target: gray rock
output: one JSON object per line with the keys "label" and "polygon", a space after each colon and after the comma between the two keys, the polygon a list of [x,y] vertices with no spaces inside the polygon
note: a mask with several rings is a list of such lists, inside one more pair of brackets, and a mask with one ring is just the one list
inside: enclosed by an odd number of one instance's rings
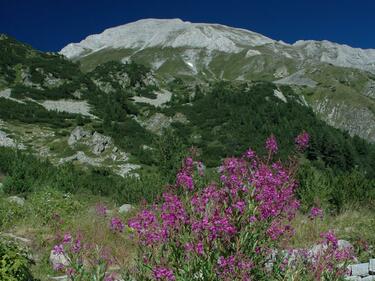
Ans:
{"label": "gray rock", "polygon": [[349,269],[351,273],[352,276],[361,276],[361,277],[369,275],[369,263],[363,263],[359,264],[349,265]]}
{"label": "gray rock", "polygon": [[88,157],[84,152],[80,151],[77,152],[77,153],[71,156],[64,158],[60,159],[59,164],[62,164],[68,162],[77,161],[82,164],[88,164],[94,166],[100,166],[101,159],[96,159]]}
{"label": "gray rock", "polygon": [[178,122],[184,124],[188,124],[189,122],[189,121],[185,115],[181,113],[177,112],[174,116],[173,118],[173,122]]}
{"label": "gray rock", "polygon": [[108,147],[111,145],[112,141],[111,137],[105,136],[97,132],[96,131],[92,137],[92,143],[93,147],[92,148],[92,152],[97,155],[99,155],[105,151],[107,147]]}
{"label": "gray rock", "polygon": [[375,259],[370,259],[369,264],[369,270],[370,274],[371,274],[375,275]]}
{"label": "gray rock", "polygon": [[291,75],[276,81],[273,82],[277,84],[294,85],[304,86],[313,87],[311,88],[316,87],[317,83],[317,82],[305,76],[305,74],[304,70],[301,70]]}
{"label": "gray rock", "polygon": [[52,250],[51,249],[49,260],[53,267],[57,267],[60,263],[61,264],[65,266],[67,266],[69,265],[69,261],[65,255],[63,254],[57,254]]}
{"label": "gray rock", "polygon": [[6,147],[8,147],[20,149],[25,149],[25,146],[23,144],[19,144],[14,141],[13,139],[9,138],[7,134],[5,132],[1,131],[0,132],[0,148],[1,146]]}
{"label": "gray rock", "polygon": [[313,256],[316,256],[317,255],[326,249],[327,249],[327,246],[326,245],[318,244],[313,246],[312,246],[310,250],[309,249],[309,254]]}
{"label": "gray rock", "polygon": [[316,113],[326,122],[330,125],[334,127],[348,131],[351,136],[357,135],[371,142],[375,143],[375,116],[371,109],[365,107],[361,107],[353,104],[350,105],[343,102],[338,102],[335,100],[327,97],[323,99],[312,103],[311,105],[315,113]]}
{"label": "gray rock", "polygon": [[361,281],[375,281],[375,276],[373,275],[369,276],[368,276],[361,279]]}
{"label": "gray rock", "polygon": [[1,236],[7,238],[9,238],[13,240],[22,244],[26,244],[27,245],[31,244],[32,241],[30,239],[22,237],[17,236],[11,233],[1,233]]}
{"label": "gray rock", "polygon": [[76,127],[71,133],[69,139],[68,138],[68,143],[69,145],[73,145],[77,142],[84,138],[90,137],[91,136],[91,132],[82,128],[83,127]]}
{"label": "gray rock", "polygon": [[345,240],[338,240],[338,247],[340,250],[347,249],[353,249],[353,246],[349,241]]}
{"label": "gray rock", "polygon": [[345,277],[345,280],[350,281],[358,281],[362,280],[362,278],[358,276],[349,276]]}
{"label": "gray rock", "polygon": [[169,127],[173,121],[173,119],[161,113],[156,113],[150,117],[149,120],[146,121],[144,125],[145,125],[146,129],[156,134],[161,135],[163,130],[164,129]]}
{"label": "gray rock", "polygon": [[364,89],[363,94],[364,95],[371,98],[375,99],[375,81],[372,81],[368,82]]}
{"label": "gray rock", "polygon": [[25,199],[17,196],[11,196],[6,199],[9,202],[14,203],[20,206],[23,206],[25,203]]}
{"label": "gray rock", "polygon": [[64,276],[49,277],[50,280],[61,281],[68,281],[68,276],[66,275],[62,275]]}
{"label": "gray rock", "polygon": [[362,278],[358,276],[348,276],[344,278],[346,279],[344,280],[351,281],[360,281]]}
{"label": "gray rock", "polygon": [[118,165],[117,170],[116,168],[115,173],[123,177],[132,176],[139,178],[139,174],[138,174],[134,172],[133,171],[140,168],[141,166],[137,164],[126,163],[124,164]]}
{"label": "gray rock", "polygon": [[130,212],[132,209],[133,211],[133,206],[129,204],[123,204],[123,205],[119,207],[119,213],[124,214]]}

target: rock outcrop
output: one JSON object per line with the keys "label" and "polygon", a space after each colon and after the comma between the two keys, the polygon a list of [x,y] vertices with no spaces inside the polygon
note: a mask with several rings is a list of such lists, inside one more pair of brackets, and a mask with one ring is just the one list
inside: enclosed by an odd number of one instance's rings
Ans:
{"label": "rock outcrop", "polygon": [[5,132],[1,131],[0,132],[0,146],[7,147],[15,148],[20,149],[24,149],[26,148],[23,144],[17,143],[12,139],[8,137],[8,136]]}
{"label": "rock outcrop", "polygon": [[99,155],[105,151],[112,143],[112,139],[110,137],[106,136],[103,135],[97,132],[94,132],[91,139],[92,147],[92,152],[97,155]]}
{"label": "rock outcrop", "polygon": [[68,142],[69,145],[73,145],[79,141],[84,138],[87,138],[91,136],[91,132],[81,127],[76,127],[71,133],[69,137]]}

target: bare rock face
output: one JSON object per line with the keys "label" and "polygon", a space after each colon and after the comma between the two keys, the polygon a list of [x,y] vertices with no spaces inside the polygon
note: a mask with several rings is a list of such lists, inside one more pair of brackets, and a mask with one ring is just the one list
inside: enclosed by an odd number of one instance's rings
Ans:
{"label": "bare rock face", "polygon": [[59,163],[61,164],[74,161],[77,161],[82,164],[88,164],[92,166],[100,166],[100,162],[102,162],[98,159],[95,159],[87,156],[84,152],[80,151],[77,152],[77,153],[71,156],[64,158],[60,159]]}
{"label": "bare rock face", "polygon": [[149,120],[146,121],[145,125],[146,129],[156,134],[161,135],[163,130],[164,129],[169,127],[172,122],[172,118],[168,117],[165,115],[161,113],[155,113],[155,114],[151,116]]}
{"label": "bare rock face", "polygon": [[69,145],[73,145],[79,141],[84,138],[87,138],[91,136],[91,132],[86,130],[81,127],[76,127],[71,133],[70,138],[69,136],[68,143]]}
{"label": "bare rock face", "polygon": [[23,144],[19,144],[14,141],[13,139],[9,138],[7,134],[5,132],[1,131],[0,132],[0,147],[8,147],[20,149],[25,149],[25,146]]}
{"label": "bare rock face", "polygon": [[68,144],[71,146],[75,145],[76,143],[81,142],[91,147],[91,151],[96,155],[100,155],[102,153],[112,144],[112,138],[101,134],[97,132],[92,133],[92,132],[81,127],[76,127],[71,133],[68,140]]}
{"label": "bare rock face", "polygon": [[373,143],[375,142],[375,115],[370,109],[362,107],[351,106],[342,102],[340,103],[334,101],[327,98],[317,102],[312,105],[313,110],[321,116],[323,120],[327,122],[330,125],[347,131],[351,135],[357,135]]}
{"label": "bare rock face", "polygon": [[99,155],[105,151],[112,143],[112,139],[109,137],[101,134],[97,132],[96,131],[93,135],[91,140],[92,144],[92,152],[97,155]]}
{"label": "bare rock face", "polygon": [[363,92],[363,95],[367,96],[367,97],[375,99],[375,81],[370,81],[372,82],[368,82]]}

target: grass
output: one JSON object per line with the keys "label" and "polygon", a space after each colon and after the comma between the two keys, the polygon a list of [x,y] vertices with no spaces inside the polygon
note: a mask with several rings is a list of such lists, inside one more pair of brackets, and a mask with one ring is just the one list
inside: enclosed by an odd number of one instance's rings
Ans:
{"label": "grass", "polygon": [[[27,238],[31,242],[26,244],[36,261],[36,265],[32,269],[34,275],[43,281],[48,280],[49,276],[57,276],[60,274],[53,271],[49,262],[49,257],[52,247],[58,242],[57,237],[67,232],[74,234],[79,233],[83,235],[83,240],[87,243],[94,243],[104,247],[112,253],[119,266],[123,267],[131,264],[135,256],[135,247],[133,243],[130,239],[130,233],[127,229],[123,234],[113,234],[109,227],[110,218],[116,216],[125,221],[133,214],[131,213],[124,215],[118,213],[116,204],[108,198],[96,196],[71,196],[69,199],[73,205],[77,204],[76,208],[72,208],[64,200],[65,195],[58,192],[46,189],[48,190],[34,194],[28,199],[23,207],[13,205],[23,216],[17,220],[13,220],[11,224],[2,229],[0,224],[0,232],[11,233],[19,237]],[[96,205],[98,202],[105,204],[111,212],[107,217],[103,217],[97,214],[95,210]],[[52,215],[52,210],[59,212],[59,216]],[[48,192],[53,192],[53,196],[45,196]]]}
{"label": "grass", "polygon": [[[118,206],[110,199],[105,197],[82,194],[76,195],[67,195],[48,188],[31,195],[23,207],[13,205],[13,208],[18,208],[18,218],[9,223],[0,230],[1,231],[30,239],[28,246],[37,262],[33,269],[34,275],[43,281],[48,280],[48,276],[56,276],[60,274],[52,271],[49,261],[49,254],[54,244],[58,241],[57,236],[69,232],[82,234],[85,242],[99,244],[112,252],[117,264],[122,268],[134,263],[136,255],[136,247],[131,238],[131,233],[128,228],[121,234],[113,234],[109,227],[110,217],[119,217],[125,222],[137,211],[138,207],[133,211],[124,215],[117,213]],[[375,236],[375,219],[374,212],[364,208],[356,209],[348,209],[338,214],[326,214],[323,219],[317,219],[312,222],[306,214],[298,214],[294,222],[296,233],[290,245],[297,248],[310,247],[318,243],[320,239],[320,233],[333,229],[339,238],[347,240],[354,245],[357,250],[357,256],[360,261],[365,261],[374,256]],[[106,205],[111,212],[105,217],[96,214],[95,208],[98,203]],[[365,240],[370,246],[367,252],[359,249]],[[56,217],[53,212],[59,213]]]}
{"label": "grass", "polygon": [[[317,219],[312,222],[307,215],[299,214],[296,218],[294,225],[296,233],[291,246],[299,247],[314,246],[320,239],[320,233],[333,229],[339,238],[349,241],[357,250],[359,260],[365,262],[370,258],[375,256],[375,212],[364,208],[359,208],[357,209],[348,209],[336,215],[325,215],[323,219]],[[369,246],[369,251],[365,252],[360,250],[362,243],[367,243]]]}

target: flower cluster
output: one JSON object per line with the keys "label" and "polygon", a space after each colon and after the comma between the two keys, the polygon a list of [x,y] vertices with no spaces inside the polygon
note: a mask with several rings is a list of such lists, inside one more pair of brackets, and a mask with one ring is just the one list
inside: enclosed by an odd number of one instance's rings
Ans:
{"label": "flower cluster", "polygon": [[[285,165],[279,161],[272,162],[272,157],[278,150],[277,139],[273,135],[265,141],[269,156],[263,159],[249,148],[242,157],[225,159],[220,168],[220,180],[201,187],[199,177],[203,176],[201,163],[190,157],[186,158],[176,178],[175,191],[164,192],[160,203],[142,211],[127,224],[135,231],[140,249],[140,260],[144,262],[142,268],[149,268],[153,270],[140,273],[142,279],[171,280],[196,276],[204,280],[211,280],[213,275],[222,280],[250,280],[255,276],[266,276],[267,272],[264,268],[269,259],[268,251],[271,245],[275,245],[285,237],[289,237],[294,233],[290,223],[300,206],[296,196],[297,183],[294,177],[297,164],[292,161]],[[301,134],[305,137],[297,137],[299,146],[307,146],[306,134]],[[211,270],[201,270],[202,266]],[[167,262],[164,257],[169,257]]]}
{"label": "flower cluster", "polygon": [[108,211],[108,209],[104,204],[98,203],[95,208],[96,212],[99,216],[101,216],[105,217],[107,215]]}
{"label": "flower cluster", "polygon": [[323,210],[319,208],[315,207],[312,207],[310,211],[309,217],[310,219],[321,218],[322,220],[323,216]]}
{"label": "flower cluster", "polygon": [[354,259],[352,247],[339,247],[338,239],[332,230],[329,231],[321,234],[322,241],[321,242],[321,248],[315,253],[313,253],[309,263],[311,272],[312,272],[316,280],[335,280],[341,276],[343,276],[348,273],[347,268],[348,263]]}
{"label": "flower cluster", "polygon": [[269,153],[273,154],[277,153],[278,149],[278,146],[277,141],[274,135],[272,135],[266,140],[266,144],[265,146]]}
{"label": "flower cluster", "polygon": [[124,224],[120,218],[115,217],[111,219],[110,224],[110,229],[114,232],[121,232],[119,233],[123,232],[124,228]]}
{"label": "flower cluster", "polygon": [[66,233],[58,244],[55,245],[52,250],[54,255],[61,256],[60,260],[64,260],[64,263],[54,264],[54,270],[65,272],[69,280],[87,280],[110,281],[115,281],[114,274],[107,274],[108,267],[112,264],[112,259],[106,249],[98,246],[82,242],[82,235],[78,234],[74,239],[70,233]]}
{"label": "flower cluster", "polygon": [[153,275],[156,280],[167,281],[171,281],[175,280],[175,275],[174,277],[173,271],[167,268],[159,267],[153,269]]}
{"label": "flower cluster", "polygon": [[308,133],[307,132],[303,132],[295,138],[295,143],[297,150],[302,151],[303,151],[308,147],[310,138]]}

